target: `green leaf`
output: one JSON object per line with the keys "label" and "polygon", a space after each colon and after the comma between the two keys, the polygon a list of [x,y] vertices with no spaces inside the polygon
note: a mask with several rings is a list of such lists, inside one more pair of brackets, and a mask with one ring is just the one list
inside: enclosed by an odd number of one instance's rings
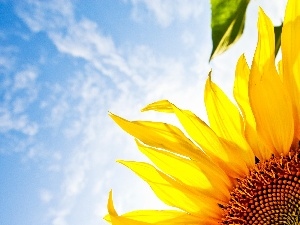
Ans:
{"label": "green leaf", "polygon": [[245,21],[245,16],[246,10],[250,0],[211,0],[212,17],[211,20],[212,35],[213,45],[213,49],[211,53],[210,60],[215,56],[227,50],[231,44],[238,40],[243,32]]}
{"label": "green leaf", "polygon": [[276,56],[278,52],[281,45],[281,39],[282,27],[283,25],[282,24],[279,26],[274,27],[275,39],[275,56]]}

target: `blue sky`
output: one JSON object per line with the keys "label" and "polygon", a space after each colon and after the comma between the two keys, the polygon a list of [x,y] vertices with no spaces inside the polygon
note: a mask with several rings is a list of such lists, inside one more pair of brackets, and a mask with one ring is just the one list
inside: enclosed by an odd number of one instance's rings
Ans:
{"label": "blue sky", "polygon": [[108,116],[109,111],[130,119],[161,120],[177,124],[175,120],[167,115],[159,115],[155,113],[140,113],[140,109],[147,104],[160,99],[168,99],[182,108],[191,109],[204,119],[206,118],[203,101],[203,87],[209,71],[213,69],[213,80],[217,83],[231,96],[231,91],[235,64],[239,56],[244,52],[250,64],[256,41],[256,21],[258,5],[261,5],[276,24],[282,20],[284,1],[278,0],[271,5],[264,5],[265,1],[252,0],[248,9],[245,35],[231,50],[215,58],[210,64],[208,61],[211,49],[210,8],[208,0],[163,0],[130,0],[72,1],[62,0],[38,1],[32,0],[16,1],[0,0],[0,198],[0,223],[7,225],[57,225],[106,224],[102,219],[106,212],[106,203],[109,190],[113,189],[116,208],[120,213],[139,208],[166,208],[156,198],[147,185],[142,182],[129,171],[116,163],[115,159],[147,160],[136,149],[133,139],[116,126]]}

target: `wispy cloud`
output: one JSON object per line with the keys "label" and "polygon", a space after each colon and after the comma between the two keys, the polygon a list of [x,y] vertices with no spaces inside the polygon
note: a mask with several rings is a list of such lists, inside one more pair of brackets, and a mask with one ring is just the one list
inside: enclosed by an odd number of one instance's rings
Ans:
{"label": "wispy cloud", "polygon": [[14,46],[0,46],[0,73],[4,73],[8,71],[11,71],[15,62],[15,58],[13,56],[13,52],[14,54],[17,50],[18,49]]}
{"label": "wispy cloud", "polygon": [[19,6],[18,11],[20,17],[25,21],[32,31],[37,32],[41,31],[46,32],[57,48],[61,52],[76,57],[82,58],[91,64],[104,75],[108,76],[116,83],[118,83],[120,78],[116,74],[116,72],[121,73],[126,76],[132,76],[133,74],[116,48],[111,38],[102,34],[96,23],[85,18],[78,20],[75,18],[72,5],[69,1],[65,0],[66,1],[52,1],[46,4],[39,1],[30,1],[24,6],[26,7]]}
{"label": "wispy cloud", "polygon": [[[71,217],[78,209],[79,205],[85,204],[85,209],[93,208],[92,213],[98,205],[101,198],[101,212],[105,212],[105,203],[108,191],[112,184],[107,182],[107,176],[111,173],[116,174],[120,171],[106,168],[114,157],[115,152],[125,148],[127,153],[135,154],[133,144],[129,144],[129,139],[122,138],[116,142],[114,133],[118,127],[111,128],[112,124],[107,115],[107,110],[113,110],[124,115],[132,113],[132,108],[142,107],[146,102],[155,100],[172,93],[177,93],[177,97],[195,93],[182,90],[178,91],[184,84],[198,82],[196,77],[185,79],[186,74],[190,72],[179,60],[166,57],[155,52],[147,46],[132,46],[129,52],[121,54],[110,37],[103,35],[95,23],[87,19],[76,20],[73,14],[71,5],[67,2],[62,11],[58,2],[46,6],[40,3],[35,2],[26,6],[26,10],[19,8],[19,14],[34,32],[45,32],[60,52],[76,58],[83,58],[86,62],[86,67],[81,71],[76,72],[69,80],[65,88],[57,87],[55,92],[50,114],[57,125],[63,122],[62,133],[68,140],[76,140],[69,152],[62,153],[67,159],[63,160],[64,165],[62,166],[63,178],[60,185],[60,192],[51,197],[53,211],[52,216],[52,224],[69,224]],[[138,196],[131,191],[125,203],[137,201]],[[83,198],[91,187],[97,193],[99,200],[95,201],[95,196],[89,195]],[[44,192],[42,200],[48,199]],[[52,24],[47,23],[51,18]],[[60,20],[65,21],[62,23],[56,22]],[[103,183],[99,187],[99,180]],[[29,76],[25,80],[30,81]],[[100,172],[95,174],[95,170]],[[100,219],[100,214],[96,217]],[[124,207],[119,204],[121,209]]]}
{"label": "wispy cloud", "polygon": [[[20,151],[26,149],[22,147],[24,147],[31,142],[30,139],[38,132],[39,126],[37,122],[33,119],[28,116],[27,111],[29,107],[33,104],[37,97],[38,89],[36,81],[38,75],[37,71],[33,68],[28,67],[22,70],[16,72],[8,70],[3,75],[1,85],[2,92],[1,97],[2,100],[0,104],[0,133],[3,141],[0,146],[2,152],[11,151]],[[22,142],[16,141],[19,137],[15,133],[15,132],[23,135]],[[6,146],[7,143],[10,146]]]}
{"label": "wispy cloud", "polygon": [[174,20],[181,20],[196,19],[200,16],[203,11],[203,2],[195,1],[169,0],[131,0],[133,7],[132,15],[135,20],[140,21],[145,19],[145,16],[153,15],[158,23],[162,26],[165,27],[169,26]]}
{"label": "wispy cloud", "polygon": [[41,189],[40,192],[40,199],[43,201],[41,202],[48,203],[52,200],[53,196],[51,192],[49,190],[45,189]]}
{"label": "wispy cloud", "polygon": [[[198,101],[194,96],[202,95],[197,89],[183,88],[198,85],[206,75],[209,68],[207,64],[202,62],[202,69],[194,70],[197,58],[196,54],[191,54],[187,59],[165,56],[145,45],[137,46],[133,44],[126,51],[116,47],[112,38],[103,34],[97,24],[86,18],[77,19],[74,14],[73,7],[70,2],[52,1],[47,4],[36,1],[30,1],[25,6],[19,5],[18,14],[27,24],[33,32],[45,32],[60,53],[85,60],[85,66],[79,71],[75,71],[64,87],[55,84],[51,103],[44,101],[44,107],[49,110],[48,123],[61,128],[59,132],[65,139],[75,143],[69,146],[67,151],[62,152],[63,158],[60,163],[56,161],[49,165],[49,170],[59,167],[62,174],[58,192],[51,196],[50,216],[52,223],[57,225],[70,224],[74,217],[82,217],[83,204],[86,217],[92,217],[90,224],[97,224],[105,210],[107,194],[110,188],[114,188],[116,192],[122,193],[122,189],[127,188],[128,192],[117,205],[121,211],[139,201],[144,195],[135,193],[129,182],[134,182],[136,186],[145,189],[146,185],[138,182],[136,178],[127,178],[129,171],[121,172],[120,167],[112,168],[110,163],[114,161],[116,157],[116,152],[122,152],[121,156],[131,155],[141,158],[135,149],[132,139],[125,135],[117,136],[122,133],[107,116],[108,110],[130,116],[137,115],[139,108],[152,101],[168,97],[181,103],[187,107]],[[162,19],[162,23],[169,23],[176,17],[182,20],[198,16],[202,9],[192,7],[195,2],[188,6],[177,1],[167,18]],[[152,200],[153,194],[147,194],[149,205],[158,205],[158,200]],[[122,178],[117,182],[107,179],[112,176],[122,177],[126,176],[126,181]],[[158,118],[155,114],[145,114],[144,118]],[[43,192],[41,196],[42,201],[48,200],[48,196]],[[203,76],[194,76],[199,70],[203,72]],[[100,211],[96,218],[94,211],[97,207]],[[157,4],[152,7],[165,7]],[[73,222],[81,224],[80,220]],[[145,192],[150,193],[149,187]],[[30,82],[30,75],[26,80]],[[160,12],[156,11],[158,17]],[[192,44],[191,39],[187,40]]]}

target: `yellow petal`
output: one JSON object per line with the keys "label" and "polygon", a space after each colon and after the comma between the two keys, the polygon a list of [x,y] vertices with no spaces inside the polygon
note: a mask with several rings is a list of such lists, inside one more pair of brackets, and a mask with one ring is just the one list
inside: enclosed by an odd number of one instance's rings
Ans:
{"label": "yellow petal", "polygon": [[254,166],[254,155],[244,136],[244,123],[240,114],[237,108],[229,99],[225,94],[216,84],[211,81],[210,74],[206,82],[205,91],[205,103],[208,116],[211,128],[215,131],[218,136],[232,143],[235,143],[239,147],[243,159],[249,167]]}
{"label": "yellow petal", "polygon": [[299,102],[300,90],[300,44],[299,40],[300,36],[300,2],[297,0],[290,0],[287,4],[284,22],[282,32],[281,42],[282,54],[282,59],[283,81],[285,86],[289,92],[290,96],[292,100],[293,110],[293,114],[295,122],[294,132],[295,130],[295,136],[299,141],[300,137],[300,106]]}
{"label": "yellow petal", "polygon": [[109,197],[107,205],[108,210],[109,214],[114,216],[118,216],[118,215],[114,207],[113,201],[112,198],[112,189],[109,193]]}
{"label": "yellow petal", "polygon": [[104,217],[105,220],[110,223],[114,225],[147,225],[150,223],[146,223],[142,221],[131,220],[126,218],[127,217],[119,216],[118,215],[114,207],[112,196],[112,191],[110,191],[107,205],[108,211],[109,214]]}
{"label": "yellow petal", "polygon": [[141,144],[137,142],[139,150],[143,153],[163,172],[171,176],[188,185],[203,189],[210,189],[212,188],[211,184],[207,178],[195,164],[194,166],[194,161],[175,155],[165,151],[161,151]]}
{"label": "yellow petal", "polygon": [[142,221],[137,221],[129,219],[122,217],[111,216],[111,224],[114,225],[148,225],[150,224]]}
{"label": "yellow petal", "polygon": [[169,101],[167,100],[161,100],[156,102],[155,102],[148,105],[141,110],[142,112],[147,111],[153,110],[156,111],[160,112],[173,113],[173,108]]}
{"label": "yellow petal", "polygon": [[135,211],[122,215],[123,217],[134,220],[139,221],[146,222],[150,224],[165,225],[181,225],[192,224],[190,225],[197,224],[211,224],[216,225],[218,224],[217,220],[210,219],[208,218],[204,218],[200,216],[194,216],[186,213],[173,210],[160,210],[162,211],[154,210],[138,210],[140,211]]}
{"label": "yellow petal", "polygon": [[259,13],[258,28],[259,32],[258,43],[251,69],[249,84],[249,93],[251,106],[256,122],[257,130],[259,134],[264,140],[269,149],[273,152],[278,155],[282,153],[287,154],[290,148],[293,139],[294,129],[294,125],[292,115],[292,105],[286,89],[284,87],[276,70],[274,60],[274,33],[273,26],[269,18],[268,18],[261,9]]}
{"label": "yellow petal", "polygon": [[109,195],[108,205],[111,205],[108,208],[109,213],[104,219],[108,222],[112,223],[114,225],[134,224],[135,225],[181,225],[192,224],[190,225],[203,224],[216,225],[218,224],[217,220],[208,218],[204,216],[199,215],[195,216],[188,214],[184,212],[173,210],[139,210],[126,213],[120,216],[117,215],[117,213],[112,213],[112,211],[116,212],[115,211],[113,204],[112,196],[111,191]]}
{"label": "yellow petal", "polygon": [[[158,148],[162,148],[176,153],[182,155],[192,158],[201,159],[202,152],[187,138],[185,136],[178,128],[172,125],[164,123],[159,122],[137,121],[129,121],[117,116],[113,114],[110,114],[113,120],[123,129],[130,134],[144,143],[151,146]],[[181,146],[180,148],[177,146]]]}
{"label": "yellow petal", "polygon": [[[234,177],[242,177],[249,172],[246,163],[242,160],[235,160],[239,157],[244,159],[239,150],[238,146],[229,145],[228,141],[219,139],[212,129],[203,121],[190,111],[186,110],[182,110],[177,107],[166,100],[151,104],[151,109],[164,112],[166,110],[170,113],[170,108],[172,105],[173,111],[186,131],[193,140],[202,148],[205,153],[225,171],[229,176]],[[156,104],[160,107],[155,108]],[[163,103],[165,106],[165,110],[163,107]],[[149,108],[147,106],[145,109]]]}
{"label": "yellow petal", "polygon": [[216,133],[218,136],[223,138],[227,140],[235,140],[236,136],[240,136],[243,132],[243,123],[242,119],[238,110],[228,98],[225,94],[216,84],[211,81],[210,73],[206,82],[205,91],[205,103],[210,126]]}
{"label": "yellow petal", "polygon": [[217,174],[220,170],[214,165],[210,162],[209,165],[203,165],[203,162],[198,162],[172,154],[168,152],[155,149],[141,144],[142,143],[137,142],[138,147],[140,151],[146,155],[161,171],[177,180],[185,185],[189,186],[200,192],[218,200],[225,202],[229,200],[229,189],[227,185],[223,180],[224,179],[224,175],[222,172]]}
{"label": "yellow petal", "polygon": [[272,153],[270,149],[268,149],[261,137],[257,135],[256,124],[255,119],[253,115],[249,100],[249,95],[248,91],[249,79],[250,70],[243,54],[239,59],[237,63],[236,69],[236,73],[234,85],[234,96],[242,112],[244,118],[245,126],[245,136],[255,155],[261,160],[265,160],[269,159]]}
{"label": "yellow petal", "polygon": [[173,179],[159,171],[149,164],[141,162],[132,162],[120,160],[119,162],[128,167],[139,176],[148,183],[154,192],[164,203],[169,205],[175,207],[179,208],[194,215],[200,214],[213,218],[219,218],[222,212],[222,211],[218,206],[216,200],[211,198],[196,191],[190,187],[182,184]]}

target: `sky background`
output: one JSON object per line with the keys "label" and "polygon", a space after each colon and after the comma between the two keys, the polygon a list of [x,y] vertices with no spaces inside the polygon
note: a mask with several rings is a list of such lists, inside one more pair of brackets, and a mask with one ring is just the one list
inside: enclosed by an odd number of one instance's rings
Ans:
{"label": "sky background", "polygon": [[233,79],[236,61],[241,54],[245,53],[249,64],[255,48],[257,36],[256,25],[258,6],[261,5],[277,26],[283,18],[285,1],[252,0],[248,8],[245,33],[240,41],[227,52],[208,62],[212,46],[210,26],[210,6],[208,0],[51,0],[47,1],[25,0],[0,0],[0,225],[103,225],[107,223],[101,219],[106,213],[106,204],[109,190],[113,190],[116,209],[121,213],[136,209],[161,209],[166,208],[155,196],[147,185],[141,181],[129,170],[115,162],[116,159],[147,160],[137,149],[132,138],[120,129],[108,116],[109,111],[129,119],[159,120],[177,124],[173,117],[151,112],[141,113],[140,109],[149,103],[162,99],[168,99],[179,107],[190,109],[206,121],[203,97],[204,86],[209,70],[213,70],[213,80],[232,98]]}

